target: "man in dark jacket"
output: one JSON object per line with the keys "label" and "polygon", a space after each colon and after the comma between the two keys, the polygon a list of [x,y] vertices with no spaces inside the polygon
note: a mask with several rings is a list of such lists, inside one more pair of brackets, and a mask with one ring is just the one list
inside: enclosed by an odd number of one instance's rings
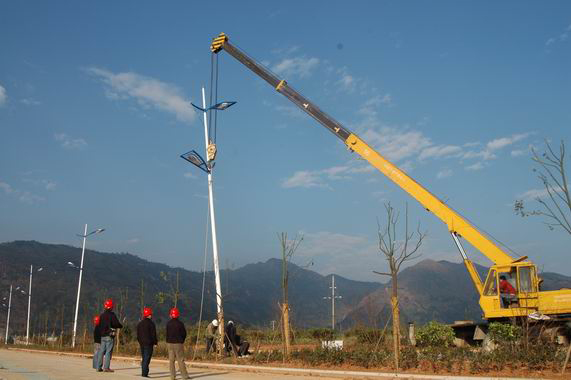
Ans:
{"label": "man in dark jacket", "polygon": [[180,314],[178,308],[172,308],[170,311],[170,319],[167,323],[166,328],[166,338],[169,360],[170,376],[172,380],[176,380],[175,359],[177,360],[182,379],[189,379],[184,360],[184,349],[183,345],[187,334],[183,323],[178,318]]}
{"label": "man in dark jacket", "polygon": [[148,377],[149,371],[149,366],[153,351],[154,345],[157,345],[157,337],[155,323],[151,320],[152,316],[152,308],[144,307],[143,314],[144,318],[137,324],[137,339],[140,346],[142,358],[141,366],[142,370],[142,377]]}
{"label": "man in dark jacket", "polygon": [[[110,367],[111,358],[114,345],[115,330],[123,327],[113,311],[113,301],[109,299],[104,302],[104,311],[100,316],[100,324],[101,344],[98,356],[98,371],[111,372],[115,372]],[[103,371],[101,368],[103,362]],[[103,359],[105,354],[105,360]]]}
{"label": "man in dark jacket", "polygon": [[99,316],[95,316],[93,319],[94,329],[93,335],[94,343],[93,367],[93,368],[97,370],[101,369],[102,365],[98,365],[98,354],[101,344],[100,321]]}

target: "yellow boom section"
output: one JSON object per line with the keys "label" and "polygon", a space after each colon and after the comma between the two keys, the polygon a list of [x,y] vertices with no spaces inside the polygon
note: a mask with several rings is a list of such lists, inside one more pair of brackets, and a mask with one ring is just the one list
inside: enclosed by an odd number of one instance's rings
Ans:
{"label": "yellow boom section", "polygon": [[511,264],[514,260],[499,248],[464,219],[458,214],[393,164],[384,158],[356,135],[352,133],[346,140],[346,146],[357,153],[418,201],[426,208],[447,224],[449,230],[462,236],[475,247],[485,256],[496,264]]}

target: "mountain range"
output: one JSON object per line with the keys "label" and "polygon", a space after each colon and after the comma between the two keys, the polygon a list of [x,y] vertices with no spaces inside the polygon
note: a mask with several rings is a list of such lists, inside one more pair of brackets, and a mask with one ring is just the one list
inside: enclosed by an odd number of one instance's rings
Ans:
{"label": "mountain range", "polygon": [[[189,324],[198,322],[201,311],[203,273],[151,262],[127,253],[108,253],[86,250],[82,283],[79,316],[79,331],[89,323],[91,317],[101,311],[102,303],[106,298],[113,298],[116,304],[115,310],[127,323],[137,323],[142,304],[154,307],[156,323],[165,323],[168,311],[174,303],[176,290],[180,292],[177,301],[184,321]],[[73,246],[47,244],[31,241],[15,241],[0,243],[0,328],[5,325],[9,286],[14,285],[12,298],[11,331],[25,333],[28,298],[29,266],[34,264],[31,312],[31,332],[72,328],[82,250]],[[450,323],[462,319],[479,319],[481,315],[477,294],[464,265],[445,261],[424,260],[404,268],[399,275],[399,291],[402,319],[420,324],[433,320]],[[267,327],[280,318],[278,306],[282,296],[281,285],[282,262],[278,259],[270,259],[265,262],[252,263],[234,270],[221,270],[221,278],[225,317],[246,325]],[[336,294],[343,297],[336,300],[336,323],[344,329],[357,325],[384,326],[389,314],[388,285],[383,283],[354,281],[335,275]],[[306,268],[289,263],[289,300],[293,325],[297,327],[328,327],[331,322],[331,303],[325,297],[330,295],[331,275],[324,276]],[[202,320],[210,320],[216,317],[214,272],[205,272],[205,288]],[[544,289],[570,288],[570,277],[554,273],[543,273]],[[476,264],[479,273],[484,276],[488,269]]]}

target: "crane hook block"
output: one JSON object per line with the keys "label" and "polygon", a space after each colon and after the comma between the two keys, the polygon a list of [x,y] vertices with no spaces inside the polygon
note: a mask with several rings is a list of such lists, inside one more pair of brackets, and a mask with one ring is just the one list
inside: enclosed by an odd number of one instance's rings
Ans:
{"label": "crane hook block", "polygon": [[217,37],[213,39],[211,46],[211,50],[213,53],[217,53],[222,49],[224,44],[228,39],[228,37],[224,34],[226,33],[220,33]]}
{"label": "crane hook block", "polygon": [[207,150],[207,157],[208,161],[214,161],[216,156],[217,152],[216,144],[212,142],[208,145]]}

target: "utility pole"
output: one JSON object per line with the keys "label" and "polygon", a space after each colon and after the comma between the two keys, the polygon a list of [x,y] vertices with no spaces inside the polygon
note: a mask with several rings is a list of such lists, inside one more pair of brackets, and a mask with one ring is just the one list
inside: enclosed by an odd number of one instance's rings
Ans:
{"label": "utility pole", "polygon": [[12,289],[12,285],[10,285],[10,289],[9,300],[8,309],[7,320],[6,329],[5,344],[8,344],[9,327],[10,317],[11,305]]}
{"label": "utility pole", "polygon": [[335,328],[335,299],[342,299],[342,296],[339,296],[335,295],[335,290],[336,288],[334,278],[334,273],[332,276],[332,283],[330,287],[331,291],[331,296],[323,297],[323,299],[329,299],[331,300],[332,314],[331,322],[332,330],[336,329]]}
{"label": "utility pole", "polygon": [[30,319],[31,299],[32,287],[32,283],[33,265],[30,265],[30,276],[29,280],[28,301],[28,307],[27,320],[26,341],[26,345],[29,345],[29,333]]}

